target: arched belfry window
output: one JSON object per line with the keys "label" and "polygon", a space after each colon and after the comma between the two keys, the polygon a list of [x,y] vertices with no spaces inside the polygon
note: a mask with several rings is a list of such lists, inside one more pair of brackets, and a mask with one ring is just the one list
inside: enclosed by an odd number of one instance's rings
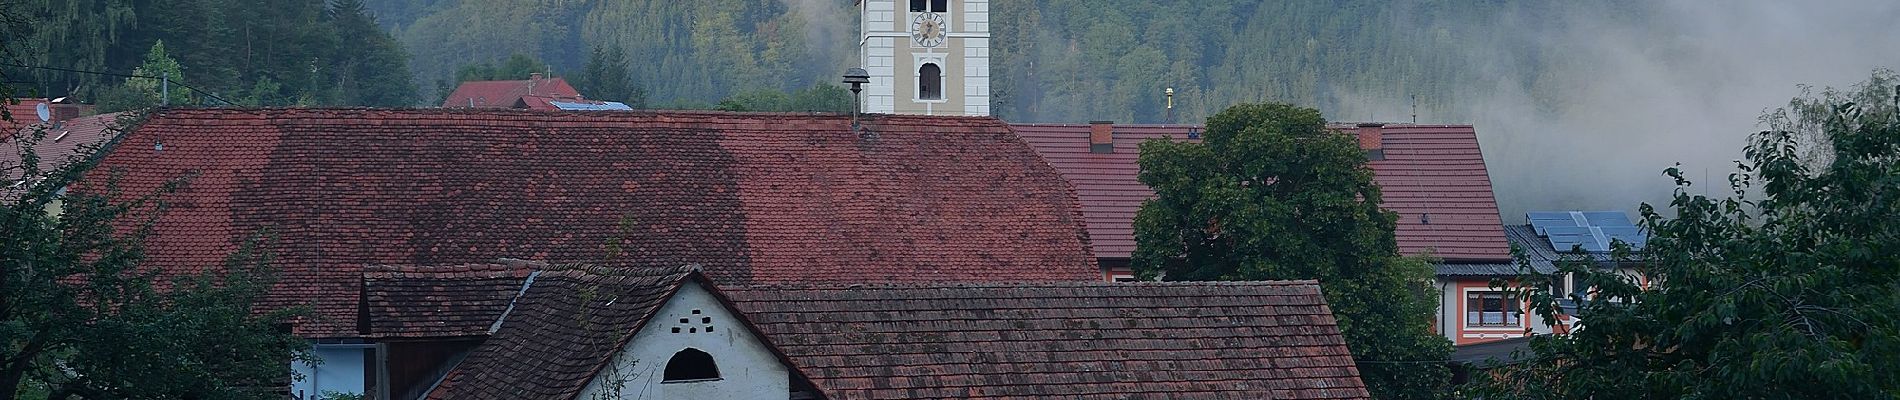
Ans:
{"label": "arched belfry window", "polygon": [[918,78],[919,84],[919,91],[918,98],[924,100],[939,100],[943,99],[942,83],[942,72],[940,67],[934,63],[925,63],[919,70]]}
{"label": "arched belfry window", "polygon": [[948,0],[910,0],[910,11],[915,12],[947,12]]}
{"label": "arched belfry window", "polygon": [[718,369],[711,355],[698,349],[687,348],[678,352],[667,362],[663,374],[663,382],[712,380],[720,378]]}

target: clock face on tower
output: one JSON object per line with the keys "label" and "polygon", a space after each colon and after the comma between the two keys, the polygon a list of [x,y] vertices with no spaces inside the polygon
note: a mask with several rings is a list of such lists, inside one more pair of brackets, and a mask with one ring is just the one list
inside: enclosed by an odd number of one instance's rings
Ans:
{"label": "clock face on tower", "polygon": [[934,48],[943,44],[946,36],[947,24],[943,16],[934,12],[924,12],[917,15],[914,19],[912,29],[912,36],[915,42],[921,46]]}

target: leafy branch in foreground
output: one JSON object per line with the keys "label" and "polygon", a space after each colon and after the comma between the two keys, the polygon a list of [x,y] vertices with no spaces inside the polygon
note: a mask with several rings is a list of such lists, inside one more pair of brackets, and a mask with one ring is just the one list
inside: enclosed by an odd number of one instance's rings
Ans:
{"label": "leafy branch in foreground", "polygon": [[[96,160],[74,153],[44,169],[33,147],[46,133],[37,129],[7,138],[20,152],[20,162],[3,166],[8,180],[0,213],[0,359],[0,400],[28,397],[54,399],[272,399],[285,383],[290,362],[306,359],[307,343],[282,328],[296,313],[288,310],[258,313],[253,308],[274,282],[267,253],[260,251],[264,236],[243,243],[221,268],[198,275],[172,276],[142,265],[145,260],[142,244],[164,206],[161,198],[185,183],[177,179],[156,193],[120,194],[111,174],[88,174]],[[103,180],[101,192],[65,189],[82,175]]]}

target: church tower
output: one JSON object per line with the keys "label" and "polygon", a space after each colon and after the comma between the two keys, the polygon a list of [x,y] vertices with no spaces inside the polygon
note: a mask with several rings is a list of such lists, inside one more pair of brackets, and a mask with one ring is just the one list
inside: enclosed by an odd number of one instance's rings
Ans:
{"label": "church tower", "polygon": [[861,62],[870,77],[864,100],[864,111],[871,113],[986,116],[991,114],[988,0],[860,0],[861,22]]}

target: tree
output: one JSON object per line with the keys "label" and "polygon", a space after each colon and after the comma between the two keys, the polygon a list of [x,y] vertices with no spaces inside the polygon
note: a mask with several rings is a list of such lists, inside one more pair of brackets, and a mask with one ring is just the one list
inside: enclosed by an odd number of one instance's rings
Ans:
{"label": "tree", "polygon": [[[413,105],[416,89],[411,80],[412,76],[407,66],[407,55],[396,41],[377,26],[375,19],[365,9],[362,0],[338,0],[331,4],[328,15],[337,44],[335,54],[331,56],[333,78],[330,83],[329,104],[393,107]],[[258,79],[258,88],[264,88],[268,77]]]}
{"label": "tree", "polygon": [[771,89],[750,90],[738,93],[718,103],[714,108],[725,111],[781,112],[820,112],[849,113],[853,105],[850,93],[841,87],[828,84],[819,84],[789,93]]}
{"label": "tree", "polygon": [[[266,293],[273,281],[267,255],[254,250],[261,246],[248,242],[218,272],[168,279],[151,268],[141,268],[143,240],[161,208],[162,192],[141,195],[117,193],[108,182],[101,191],[66,190],[67,183],[87,173],[93,161],[79,154],[66,155],[44,169],[32,146],[47,135],[44,129],[7,138],[21,149],[21,163],[3,166],[10,184],[0,195],[6,201],[0,215],[0,329],[0,400],[30,397],[52,399],[268,399],[282,385],[291,362],[306,359],[307,343],[280,328],[296,313],[292,311],[253,312],[257,300]],[[119,127],[137,120],[128,116]],[[57,212],[47,206],[58,201]]]}
{"label": "tree", "polygon": [[101,112],[113,112],[168,104],[176,106],[192,104],[192,97],[188,90],[176,84],[183,75],[183,66],[167,52],[164,41],[160,40],[153,45],[144,57],[144,62],[132,71],[133,77],[126,78],[122,85],[101,101]]}
{"label": "tree", "polygon": [[[1900,276],[1900,179],[1900,131],[1892,97],[1867,98],[1872,104],[1803,96],[1790,104],[1811,116],[1825,104],[1818,128],[1820,141],[1804,140],[1801,132],[1782,128],[1803,126],[1803,121],[1783,119],[1794,109],[1777,110],[1765,118],[1770,129],[1751,136],[1729,180],[1730,192],[1719,199],[1700,194],[1676,167],[1664,172],[1678,184],[1667,214],[1642,204],[1640,225],[1650,233],[1646,246],[1637,253],[1619,245],[1618,259],[1638,264],[1649,285],[1577,262],[1560,263],[1558,274],[1574,274],[1589,294],[1572,294],[1581,326],[1568,335],[1533,339],[1526,361],[1502,368],[1472,391],[1487,398],[1900,398]],[[1556,300],[1545,289],[1532,284],[1513,291],[1530,302],[1530,310],[1549,317],[1557,313]],[[1879,72],[1870,84],[1892,96]],[[1531,273],[1531,280],[1555,277]]]}
{"label": "tree", "polygon": [[573,82],[581,93],[593,99],[622,102],[636,109],[646,108],[645,91],[634,82],[629,72],[630,66],[622,49],[617,46],[596,46],[592,51],[577,80]]}
{"label": "tree", "polygon": [[1415,399],[1439,397],[1451,375],[1440,362],[1449,354],[1449,343],[1428,328],[1438,302],[1429,259],[1399,256],[1394,233],[1397,216],[1380,208],[1381,193],[1365,163],[1366,157],[1353,137],[1327,130],[1318,110],[1279,104],[1246,104],[1234,106],[1208,119],[1203,143],[1152,140],[1140,146],[1140,180],[1156,191],[1157,197],[1143,204],[1134,221],[1138,246],[1131,263],[1142,277],[1184,281],[1318,279],[1366,383],[1376,398]]}

